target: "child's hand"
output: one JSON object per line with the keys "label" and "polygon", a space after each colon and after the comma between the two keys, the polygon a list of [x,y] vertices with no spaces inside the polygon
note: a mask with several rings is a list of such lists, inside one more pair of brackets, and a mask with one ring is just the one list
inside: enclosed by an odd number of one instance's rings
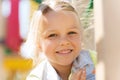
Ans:
{"label": "child's hand", "polygon": [[82,68],[84,69],[81,69],[75,73],[73,75],[71,79],[72,80],[86,80],[86,68]]}

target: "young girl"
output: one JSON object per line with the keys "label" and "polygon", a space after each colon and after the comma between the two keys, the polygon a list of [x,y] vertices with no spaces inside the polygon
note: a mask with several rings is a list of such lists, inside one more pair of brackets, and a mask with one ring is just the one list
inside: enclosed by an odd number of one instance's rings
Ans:
{"label": "young girl", "polygon": [[82,50],[81,43],[82,45],[82,27],[77,13],[73,7],[68,3],[63,1],[46,1],[48,2],[43,2],[33,16],[33,18],[30,27],[30,32],[29,32],[27,40],[24,46],[28,46],[30,54],[32,54],[33,58],[34,61],[38,63],[37,61],[42,58],[40,56],[44,54],[45,58],[31,71],[26,80],[95,80],[94,67],[94,65],[89,54],[89,51]]}

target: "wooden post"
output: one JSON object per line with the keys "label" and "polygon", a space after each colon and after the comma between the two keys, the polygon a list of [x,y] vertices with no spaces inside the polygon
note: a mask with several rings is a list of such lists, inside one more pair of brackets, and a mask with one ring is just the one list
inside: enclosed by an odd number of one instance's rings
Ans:
{"label": "wooden post", "polygon": [[95,35],[96,49],[98,53],[98,62],[96,70],[96,80],[120,80],[120,9],[118,9],[120,6],[120,0],[94,0],[94,8],[95,24]]}

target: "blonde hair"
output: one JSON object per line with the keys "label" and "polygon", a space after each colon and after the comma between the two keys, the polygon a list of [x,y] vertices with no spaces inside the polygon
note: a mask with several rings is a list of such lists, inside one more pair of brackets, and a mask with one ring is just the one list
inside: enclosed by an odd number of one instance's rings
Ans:
{"label": "blonde hair", "polygon": [[[26,41],[23,45],[23,48],[30,51],[26,52],[22,51],[25,52],[22,54],[26,54],[29,55],[25,57],[30,58],[31,58],[36,62],[39,58],[40,53],[39,46],[40,33],[39,29],[40,30],[42,25],[41,23],[43,15],[44,15],[50,11],[62,10],[65,11],[71,11],[77,14],[78,15],[74,7],[69,3],[64,1],[54,0],[48,0],[50,1],[46,1],[41,4],[40,5],[37,11],[35,11],[35,13],[33,15],[32,20],[31,22],[29,31],[28,36]],[[51,2],[52,1],[54,2]]]}

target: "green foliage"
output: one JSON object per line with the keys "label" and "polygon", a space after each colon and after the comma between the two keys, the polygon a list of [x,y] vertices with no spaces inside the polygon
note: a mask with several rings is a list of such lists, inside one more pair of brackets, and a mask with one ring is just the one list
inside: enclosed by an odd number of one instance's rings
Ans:
{"label": "green foliage", "polygon": [[93,0],[90,0],[90,1],[86,9],[85,8],[85,12],[83,12],[81,20],[82,22],[82,24],[84,28],[85,29],[92,25],[93,23]]}
{"label": "green foliage", "polygon": [[90,0],[88,7],[89,9],[93,9],[94,5],[93,7],[93,0]]}
{"label": "green foliage", "polygon": [[7,48],[9,47],[4,47],[4,51],[5,55],[11,55],[12,52],[11,49]]}
{"label": "green foliage", "polygon": [[38,3],[41,3],[43,1],[41,0],[34,0]]}

